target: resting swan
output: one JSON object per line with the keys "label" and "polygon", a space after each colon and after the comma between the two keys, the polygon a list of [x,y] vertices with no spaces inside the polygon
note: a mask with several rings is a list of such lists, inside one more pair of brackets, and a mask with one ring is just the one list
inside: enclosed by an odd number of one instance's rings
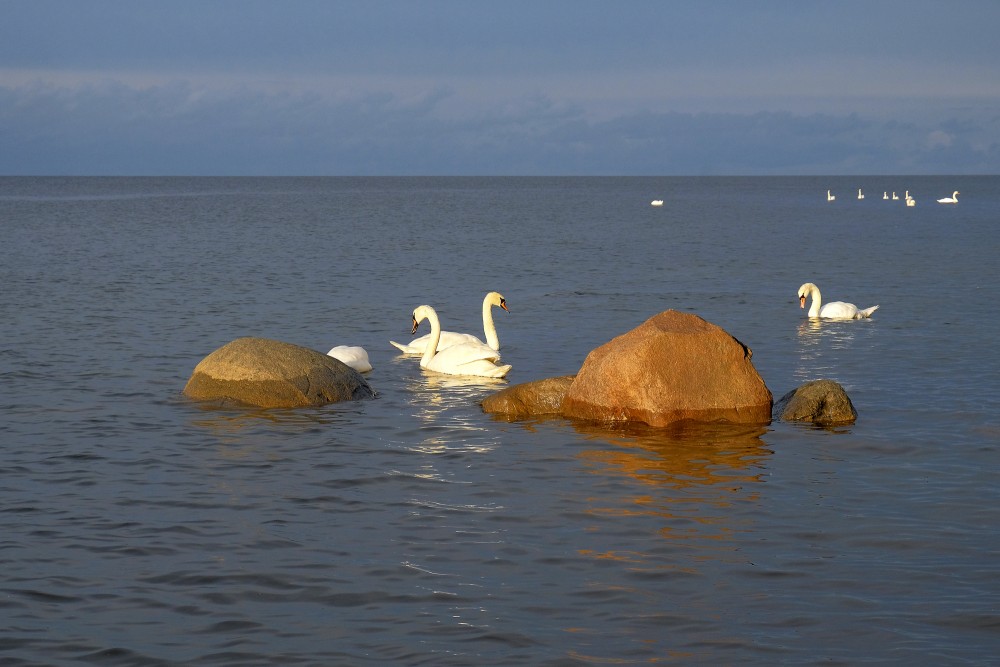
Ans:
{"label": "resting swan", "polygon": [[821,292],[815,284],[807,282],[799,288],[798,293],[801,308],[805,308],[806,299],[811,296],[812,302],[807,316],[811,318],[852,319],[869,318],[879,306],[877,305],[864,309],[860,309],[854,304],[838,301],[822,304]]}
{"label": "resting swan", "polygon": [[954,191],[952,197],[948,197],[942,198],[937,200],[938,203],[947,204],[956,204],[958,200],[957,201],[957,196],[960,194],[959,191]]}
{"label": "resting swan", "polygon": [[371,371],[373,367],[370,362],[367,351],[358,346],[352,346],[340,345],[332,348],[327,355],[337,359],[354,369],[362,373]]}
{"label": "resting swan", "polygon": [[[499,350],[500,345],[492,314],[492,306],[498,306],[509,313],[505,299],[499,292],[488,292],[483,300],[482,315],[486,343],[492,350]],[[437,352],[455,344],[468,343],[483,345],[482,341],[472,334],[442,331],[437,348]],[[393,341],[389,342],[406,355],[422,355],[431,337],[431,333],[412,340],[409,344],[401,344]]]}
{"label": "resting swan", "polygon": [[831,190],[827,190],[827,201],[830,202],[834,201],[836,198],[836,196],[831,194]]}
{"label": "resting swan", "polygon": [[430,321],[431,330],[430,341],[426,346],[420,361],[420,367],[436,372],[454,375],[464,375],[499,378],[506,376],[512,365],[496,365],[500,357],[499,353],[487,346],[480,343],[461,343],[436,351],[441,334],[440,322],[434,309],[427,305],[420,305],[413,312],[413,323],[411,333],[415,333],[420,322],[426,319]]}

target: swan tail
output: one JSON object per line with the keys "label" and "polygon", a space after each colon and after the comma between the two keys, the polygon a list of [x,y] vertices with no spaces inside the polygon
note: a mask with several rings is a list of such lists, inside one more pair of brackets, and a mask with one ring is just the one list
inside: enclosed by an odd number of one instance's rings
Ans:
{"label": "swan tail", "polygon": [[865,309],[859,310],[858,315],[859,318],[869,318],[879,307],[879,305],[876,305]]}
{"label": "swan tail", "polygon": [[412,354],[417,353],[412,350],[410,346],[398,343],[390,340],[389,343],[398,349],[404,354]]}

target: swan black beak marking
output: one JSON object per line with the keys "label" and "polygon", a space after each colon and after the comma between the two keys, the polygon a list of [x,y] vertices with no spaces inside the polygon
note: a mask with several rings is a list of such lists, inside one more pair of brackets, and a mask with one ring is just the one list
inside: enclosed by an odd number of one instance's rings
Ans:
{"label": "swan black beak marking", "polygon": [[418,324],[419,324],[415,316],[412,320],[412,324],[411,335],[417,332]]}

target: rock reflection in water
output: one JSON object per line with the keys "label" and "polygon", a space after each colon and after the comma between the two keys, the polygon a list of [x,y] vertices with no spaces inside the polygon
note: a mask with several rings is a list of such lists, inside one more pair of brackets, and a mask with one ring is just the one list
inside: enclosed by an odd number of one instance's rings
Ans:
{"label": "rock reflection in water", "polygon": [[657,517],[661,536],[671,539],[724,539],[740,529],[743,513],[732,511],[737,503],[753,503],[759,498],[757,486],[763,479],[765,462],[771,453],[761,439],[767,428],[747,425],[686,423],[670,429],[655,429],[638,423],[609,429],[594,425],[574,424],[574,428],[599,448],[587,449],[579,455],[591,463],[590,471],[596,475],[625,475],[635,483],[630,492],[607,497],[619,504],[607,505],[596,495],[589,511],[596,515],[636,516],[645,515]]}

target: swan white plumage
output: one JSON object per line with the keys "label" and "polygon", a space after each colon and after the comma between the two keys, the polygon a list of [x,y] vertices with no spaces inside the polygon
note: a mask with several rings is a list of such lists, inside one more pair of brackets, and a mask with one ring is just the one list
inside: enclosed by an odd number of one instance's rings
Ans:
{"label": "swan white plumage", "polygon": [[[483,301],[482,310],[482,315],[486,345],[495,350],[499,350],[500,345],[492,313],[492,306],[498,306],[509,313],[505,298],[499,293],[494,291],[486,294]],[[483,341],[471,334],[446,331],[442,330],[436,350],[438,351],[457,344],[468,343],[483,345]],[[431,333],[412,340],[409,344],[403,344],[392,341],[390,343],[406,355],[422,355],[431,338]]]}
{"label": "swan white plumage", "polygon": [[899,198],[896,192],[893,192],[892,195],[892,200],[898,200]]}
{"label": "swan white plumage", "polygon": [[938,203],[947,204],[956,204],[958,201],[957,196],[960,194],[959,191],[954,191],[952,197],[948,197],[942,198],[937,200]]}
{"label": "swan white plumage", "polygon": [[827,201],[833,201],[836,199],[835,195],[832,195],[830,190],[828,190],[827,193]]}
{"label": "swan white plumage", "polygon": [[914,198],[907,193],[906,200],[906,206],[908,207],[912,207],[916,205]]}
{"label": "swan white plumage", "polygon": [[887,200],[889,199],[888,192],[886,191],[884,191],[883,196],[883,200]]}
{"label": "swan white plumage", "polygon": [[652,200],[651,202],[651,206],[658,207],[663,205],[663,200]]}
{"label": "swan white plumage", "polygon": [[430,321],[431,331],[431,338],[421,357],[420,366],[428,370],[453,375],[464,375],[499,378],[506,376],[512,365],[498,365],[500,354],[488,346],[480,343],[461,343],[436,351],[441,333],[440,322],[434,309],[427,305],[422,305],[413,310],[413,325],[411,333],[415,333],[420,322],[426,319]]}
{"label": "swan white plumage", "polygon": [[858,189],[858,194],[857,198],[860,200],[864,199],[865,197],[863,193],[861,188]]}
{"label": "swan white plumage", "polygon": [[799,288],[798,295],[800,302],[800,308],[804,308],[807,298],[812,297],[812,302],[807,316],[811,318],[848,319],[859,319],[871,317],[872,313],[880,307],[877,305],[860,310],[856,305],[849,303],[836,301],[823,304],[820,291],[815,284],[807,282]]}
{"label": "swan white plumage", "polygon": [[367,351],[363,348],[358,346],[352,346],[340,345],[332,348],[327,355],[337,359],[354,369],[360,372],[370,372],[372,368]]}

